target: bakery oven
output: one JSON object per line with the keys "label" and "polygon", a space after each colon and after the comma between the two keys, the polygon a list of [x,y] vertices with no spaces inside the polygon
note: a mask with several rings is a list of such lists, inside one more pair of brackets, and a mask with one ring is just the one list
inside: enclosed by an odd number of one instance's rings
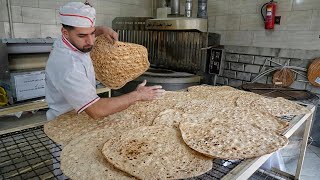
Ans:
{"label": "bakery oven", "polygon": [[140,44],[144,46],[148,49],[148,54],[151,67],[147,72],[135,80],[129,83],[123,88],[118,91],[124,93],[131,91],[144,79],[148,80],[149,85],[158,84],[162,85],[167,90],[176,90],[185,88],[192,85],[200,84],[201,81],[204,82],[213,75],[221,73],[222,65],[221,61],[223,58],[223,49],[219,47],[220,35],[207,32],[207,19],[197,18],[177,18],[155,19],[148,17],[118,17],[113,20],[112,26],[119,34],[119,40],[122,41]]}

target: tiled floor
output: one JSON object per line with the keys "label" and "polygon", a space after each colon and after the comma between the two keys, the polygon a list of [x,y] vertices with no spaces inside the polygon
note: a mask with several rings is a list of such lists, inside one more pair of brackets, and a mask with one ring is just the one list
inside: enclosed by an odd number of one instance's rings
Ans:
{"label": "tiled floor", "polygon": [[[320,148],[315,146],[309,145],[307,149],[304,163],[300,178],[300,180],[320,180]],[[35,114],[28,113],[23,115],[22,118],[10,117],[0,117],[0,131],[17,127],[24,126],[30,124],[46,121],[45,112],[46,111],[39,111]],[[286,159],[286,166],[287,172],[294,175],[298,159],[291,158],[290,160]]]}

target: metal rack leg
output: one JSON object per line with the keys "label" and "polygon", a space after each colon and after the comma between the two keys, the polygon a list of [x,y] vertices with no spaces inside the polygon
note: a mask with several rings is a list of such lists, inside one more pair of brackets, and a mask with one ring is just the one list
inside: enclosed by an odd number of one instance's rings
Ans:
{"label": "metal rack leg", "polygon": [[313,113],[306,121],[305,129],[304,131],[303,140],[301,146],[299,158],[295,175],[295,180],[299,179],[299,177],[301,173],[302,168],[304,159],[307,146],[309,136],[312,123],[313,117]]}

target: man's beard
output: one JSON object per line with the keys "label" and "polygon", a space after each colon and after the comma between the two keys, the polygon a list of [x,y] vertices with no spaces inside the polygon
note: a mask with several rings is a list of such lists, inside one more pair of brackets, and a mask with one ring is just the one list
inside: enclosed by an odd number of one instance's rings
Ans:
{"label": "man's beard", "polygon": [[85,46],[81,49],[79,49],[81,52],[86,53],[91,51],[93,47],[94,46],[86,46],[85,48]]}
{"label": "man's beard", "polygon": [[74,43],[72,43],[74,42],[69,40],[71,44],[75,47],[80,51],[84,53],[90,52],[92,50],[93,46],[94,45],[90,45],[84,46],[81,48],[80,48]]}

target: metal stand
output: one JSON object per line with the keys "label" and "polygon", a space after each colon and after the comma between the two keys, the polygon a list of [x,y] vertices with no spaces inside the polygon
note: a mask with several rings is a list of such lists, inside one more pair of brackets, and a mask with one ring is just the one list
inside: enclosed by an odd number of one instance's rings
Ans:
{"label": "metal stand", "polygon": [[[315,106],[311,105],[308,105],[308,108],[311,112],[301,117],[302,116],[296,117],[290,121],[290,124],[288,130],[282,134],[288,138],[295,132],[305,123],[306,125],[305,127],[303,140],[302,145],[300,152],[299,159],[295,175],[290,175],[287,173],[278,170],[278,173],[286,176],[287,178],[292,179],[299,179],[302,167],[306,149],[308,139],[312,122],[313,116],[315,110]],[[247,179],[259,169],[263,163],[267,161],[269,157],[271,157],[273,153],[272,154],[268,154],[257,158],[245,160],[236,167],[225,176],[221,179],[226,180],[235,180],[233,179],[240,180]]]}

